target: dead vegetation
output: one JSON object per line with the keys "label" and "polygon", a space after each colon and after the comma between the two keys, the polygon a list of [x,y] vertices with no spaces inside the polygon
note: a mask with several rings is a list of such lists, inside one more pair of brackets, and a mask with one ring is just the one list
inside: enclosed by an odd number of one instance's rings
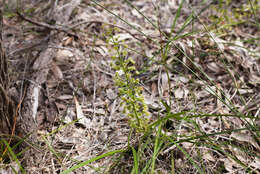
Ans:
{"label": "dead vegetation", "polygon": [[[0,103],[1,153],[1,173],[11,173],[15,170],[24,173],[159,173],[260,173],[259,123],[260,92],[260,48],[259,44],[260,26],[260,6],[259,1],[229,1],[225,2],[217,1],[127,1],[90,1],[72,0],[62,1],[20,0],[18,6],[5,2],[2,33],[4,42],[0,41],[6,53],[1,48]],[[141,112],[139,119],[143,119],[143,110],[146,106],[149,118],[143,129],[137,130],[140,126],[135,119]],[[9,146],[5,144],[3,133],[11,135],[13,142],[8,141]],[[22,149],[16,148],[20,142]],[[130,83],[134,79],[139,81]]]}

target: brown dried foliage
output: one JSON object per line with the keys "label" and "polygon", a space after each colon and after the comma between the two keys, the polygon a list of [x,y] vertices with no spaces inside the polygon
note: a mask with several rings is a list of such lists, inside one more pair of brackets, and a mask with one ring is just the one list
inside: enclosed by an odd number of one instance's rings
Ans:
{"label": "brown dried foliage", "polygon": [[11,133],[12,128],[15,109],[13,102],[8,96],[7,92],[6,91],[8,87],[9,82],[8,69],[6,57],[5,52],[3,48],[2,31],[2,12],[0,9],[0,133],[8,134]]}

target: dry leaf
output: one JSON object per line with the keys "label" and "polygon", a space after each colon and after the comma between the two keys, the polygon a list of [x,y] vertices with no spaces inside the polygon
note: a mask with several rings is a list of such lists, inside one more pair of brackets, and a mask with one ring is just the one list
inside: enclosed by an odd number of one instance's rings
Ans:
{"label": "dry leaf", "polygon": [[257,143],[251,135],[247,133],[237,132],[232,132],[230,136],[232,138],[236,139],[240,141],[249,143],[253,145],[256,149],[260,150],[259,145]]}
{"label": "dry leaf", "polygon": [[[118,42],[129,39],[130,39],[134,38],[128,33],[118,33],[120,34],[115,34],[117,35],[113,36],[113,40],[117,39]],[[114,43],[112,41],[111,39],[111,43]]]}
{"label": "dry leaf", "polygon": [[236,170],[243,168],[242,167],[231,159],[226,158],[224,161],[224,165],[226,170],[232,173]]}
{"label": "dry leaf", "polygon": [[153,82],[151,86],[151,98],[155,97],[157,93],[157,84]]}
{"label": "dry leaf", "polygon": [[213,162],[217,161],[216,160],[216,158],[214,158],[214,157],[210,151],[204,150],[203,155],[203,159]]}
{"label": "dry leaf", "polygon": [[237,159],[244,163],[247,163],[248,161],[248,156],[244,153],[246,152],[244,152],[239,149],[235,147],[233,147],[229,145],[230,146],[228,146],[231,151],[233,152]]}
{"label": "dry leaf", "polygon": [[254,167],[257,169],[260,169],[260,158],[256,156],[253,162],[248,165]]}
{"label": "dry leaf", "polygon": [[64,94],[65,95],[62,95],[58,97],[57,98],[57,99],[62,100],[69,100],[73,98],[73,96],[72,95],[68,95]]}
{"label": "dry leaf", "polygon": [[178,88],[174,90],[174,94],[175,98],[180,99],[182,99],[184,96],[184,90],[180,89],[182,88]]}
{"label": "dry leaf", "polygon": [[104,57],[108,55],[108,49],[107,48],[103,46],[98,46],[100,47],[95,47],[95,51],[96,50]]}
{"label": "dry leaf", "polygon": [[63,121],[65,122],[63,123],[69,123],[73,121],[76,117],[76,115],[74,111],[74,108],[69,107],[67,110],[66,114]]}
{"label": "dry leaf", "polygon": [[189,81],[189,79],[183,76],[175,76],[174,79],[178,82],[179,81],[183,83],[188,83]]}
{"label": "dry leaf", "polygon": [[64,41],[64,46],[66,46],[72,43],[73,39],[73,37],[67,37],[63,39]]}
{"label": "dry leaf", "polygon": [[60,68],[59,69],[59,65],[58,67],[53,61],[52,66],[52,68],[51,69],[55,77],[56,78],[60,80],[64,79],[63,78],[63,74]]}
{"label": "dry leaf", "polygon": [[114,100],[117,96],[117,94],[110,88],[106,90],[107,97],[111,100]]}
{"label": "dry leaf", "polygon": [[58,57],[72,57],[73,55],[73,53],[71,51],[67,50],[59,50],[57,54]]}
{"label": "dry leaf", "polygon": [[76,115],[78,120],[78,124],[79,123],[84,126],[88,128],[90,128],[91,124],[91,120],[85,117],[81,108],[80,104],[79,104],[77,99],[75,95],[74,97],[74,100],[76,108]]}
{"label": "dry leaf", "polygon": [[166,73],[162,73],[161,78],[161,82],[162,86],[161,84],[162,90],[163,91],[168,91],[168,78]]}
{"label": "dry leaf", "polygon": [[207,64],[208,69],[216,73],[219,73],[221,70],[217,64],[215,63],[217,62],[211,62]]}

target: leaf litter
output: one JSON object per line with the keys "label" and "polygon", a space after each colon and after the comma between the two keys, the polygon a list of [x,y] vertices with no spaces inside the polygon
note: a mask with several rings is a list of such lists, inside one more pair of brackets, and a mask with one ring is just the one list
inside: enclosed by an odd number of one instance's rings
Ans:
{"label": "leaf litter", "polygon": [[[120,105],[120,99],[117,95],[117,90],[113,82],[114,71],[111,67],[110,51],[112,46],[107,44],[105,34],[108,28],[113,31],[113,36],[129,45],[128,56],[134,58],[139,64],[139,69],[143,72],[140,77],[144,89],[145,101],[148,105],[153,119],[160,113],[164,112],[161,100],[172,100],[170,107],[172,113],[189,110],[193,110],[194,114],[204,113],[233,114],[230,108],[222,103],[222,99],[226,102],[232,101],[234,107],[245,114],[251,114],[258,118],[260,105],[259,99],[260,71],[259,57],[260,47],[242,41],[250,36],[259,35],[259,30],[254,32],[254,27],[247,28],[247,32],[242,31],[246,26],[235,26],[233,30],[238,31],[226,36],[221,35],[200,33],[178,39],[176,46],[171,46],[167,62],[169,79],[164,68],[159,62],[161,58],[157,52],[158,45],[154,44],[151,40],[160,40],[163,42],[167,39],[150,24],[159,24],[162,32],[169,35],[171,24],[179,7],[179,1],[135,1],[131,3],[151,21],[149,22],[137,11],[122,1],[108,1],[97,2],[110,11],[105,10],[91,1],[83,2],[74,8],[78,9],[69,21],[68,27],[72,26],[79,36],[78,40],[66,35],[59,35],[60,45],[55,45],[57,52],[56,56],[51,63],[50,69],[46,81],[50,97],[55,102],[59,112],[58,118],[52,125],[52,131],[64,126],[64,128],[51,135],[51,145],[54,149],[68,155],[63,158],[62,165],[57,161],[43,143],[42,147],[45,152],[45,166],[40,165],[40,156],[36,159],[28,158],[26,168],[33,173],[42,173],[46,167],[50,167],[51,173],[57,173],[75,164],[70,158],[80,161],[84,161],[108,151],[127,147],[128,137],[130,130],[126,117],[122,112]],[[172,123],[169,127],[174,127],[180,135],[188,136],[199,135],[199,131],[209,134],[226,130],[244,127],[246,121],[233,117],[199,117],[193,120],[199,128],[195,128],[191,123]],[[235,160],[226,156],[219,150],[204,145],[196,147],[193,142],[182,142],[182,147],[194,158],[201,158],[203,165],[207,167],[206,173],[210,173],[222,166],[229,172],[241,172],[245,169]],[[239,132],[232,132],[228,134],[215,135],[214,138],[218,139],[220,143],[233,142],[244,147],[253,148],[259,153],[259,140],[255,140],[255,134]],[[259,158],[249,155],[242,150],[227,144],[224,148],[231,152],[239,161],[251,167],[256,171],[260,170]],[[15,66],[22,66],[18,51],[13,51],[19,49],[19,40],[30,37],[36,37],[25,31],[26,35],[13,34],[12,38],[8,38],[6,45],[7,49],[13,56],[13,63],[18,62]],[[180,174],[194,169],[174,145],[165,151],[166,156],[170,151],[176,154],[176,167]],[[173,34],[179,29],[194,8],[199,12],[202,6],[200,1],[192,1],[190,5],[183,6],[181,14]],[[94,162],[77,170],[77,173],[96,173],[95,168],[101,168],[112,163],[111,157]],[[206,23],[211,13],[210,9],[204,11],[201,20]],[[73,3],[68,1],[68,3],[60,3],[56,8],[64,9]],[[171,163],[164,162],[159,163],[165,172]],[[15,25],[13,19],[8,19],[8,27],[19,27]],[[42,126],[42,133],[47,136],[50,132]],[[113,13],[126,20],[129,24],[115,17]],[[203,30],[202,26],[196,23],[194,27]],[[171,131],[167,129],[163,132],[173,135]],[[116,25],[126,30],[116,30]],[[186,28],[183,32],[189,32],[191,28]],[[149,36],[151,41],[146,39],[145,35]],[[202,157],[198,157],[198,153],[202,153]],[[38,141],[43,142],[40,136]],[[207,73],[207,79],[203,73]],[[34,109],[35,115],[38,109]],[[190,132],[193,128],[195,132]],[[57,18],[62,17],[58,14]]]}

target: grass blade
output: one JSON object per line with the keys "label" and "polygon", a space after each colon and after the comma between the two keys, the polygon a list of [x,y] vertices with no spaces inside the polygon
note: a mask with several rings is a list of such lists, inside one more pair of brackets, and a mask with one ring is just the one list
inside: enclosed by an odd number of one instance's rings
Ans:
{"label": "grass blade", "polygon": [[7,141],[3,139],[2,142],[3,140],[3,142],[6,146],[9,152],[16,163],[19,167],[22,173],[25,174],[26,173],[22,166],[21,165],[16,155],[13,151],[11,147],[9,145]]}
{"label": "grass blade", "polygon": [[104,154],[98,156],[86,161],[80,163],[62,172],[61,174],[68,174],[73,171],[79,168],[89,164],[90,163],[106,157],[111,156],[115,154],[125,152],[125,150],[121,149],[120,150],[116,150],[108,152]]}

